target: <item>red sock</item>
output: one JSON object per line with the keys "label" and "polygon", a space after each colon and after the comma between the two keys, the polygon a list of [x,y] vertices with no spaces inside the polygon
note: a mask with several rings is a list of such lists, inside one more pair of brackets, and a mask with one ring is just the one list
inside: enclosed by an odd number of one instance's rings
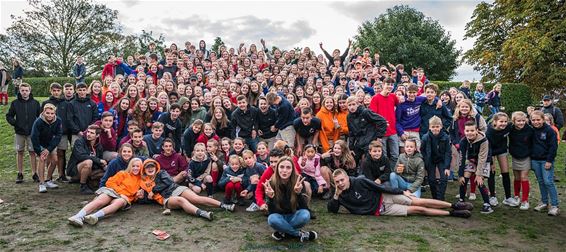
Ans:
{"label": "red sock", "polygon": [[476,175],[474,174],[473,173],[470,177],[470,193],[474,193],[475,195],[477,185],[475,181]]}
{"label": "red sock", "polygon": [[526,181],[521,181],[522,187],[522,202],[528,202],[530,188],[530,184],[528,180],[524,180]]}
{"label": "red sock", "polygon": [[518,180],[514,180],[514,196],[515,196],[519,197],[520,195],[521,185],[522,187],[522,181]]}
{"label": "red sock", "polygon": [[218,179],[219,171],[212,170],[211,172],[211,176],[213,181],[213,185],[216,185],[218,181]]}

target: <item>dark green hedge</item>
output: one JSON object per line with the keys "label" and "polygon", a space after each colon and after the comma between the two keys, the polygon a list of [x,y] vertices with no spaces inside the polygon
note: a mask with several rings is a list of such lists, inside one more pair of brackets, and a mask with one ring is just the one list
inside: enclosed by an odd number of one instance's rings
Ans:
{"label": "dark green hedge", "polygon": [[[529,87],[523,84],[506,83],[502,83],[502,105],[506,108],[506,112],[519,111],[517,110],[526,111],[526,107],[532,105],[531,91]],[[23,80],[31,85],[34,96],[39,97],[49,97],[49,85],[54,82],[62,84],[69,82],[70,83],[74,83],[74,79],[70,77],[36,77],[32,78],[26,78]],[[459,87],[462,82],[433,81],[432,83],[438,84],[441,90],[447,90],[451,87]],[[85,82],[88,84],[95,79],[101,79],[98,77],[87,77]],[[491,90],[493,84],[486,84],[485,90]],[[10,93],[13,93],[13,87],[11,84],[10,89]],[[475,90],[475,85],[472,85],[472,91]]]}
{"label": "dark green hedge", "polygon": [[[35,97],[47,97],[50,95],[49,91],[49,87],[52,83],[56,82],[62,85],[66,83],[70,83],[74,84],[75,82],[74,78],[70,77],[28,77],[30,78],[24,78],[23,82],[24,81],[32,86],[32,92]],[[88,77],[85,79],[85,83],[90,84],[92,80],[99,79],[100,81],[100,77]],[[13,89],[13,85],[9,85],[9,95],[14,93]]]}
{"label": "dark green hedge", "polygon": [[[515,111],[525,111],[528,106],[534,105],[533,101],[531,89],[525,84],[510,83],[502,83],[502,93],[501,98],[502,106],[505,107],[505,112],[509,114]],[[431,81],[439,86],[440,90],[447,90],[451,87],[455,87],[457,88],[461,86],[461,82],[437,81]],[[486,93],[490,91],[495,83],[488,83],[484,85],[484,90],[486,90]],[[475,84],[472,84],[471,89],[472,94],[475,89]],[[484,110],[488,115],[490,113],[488,111]]]}

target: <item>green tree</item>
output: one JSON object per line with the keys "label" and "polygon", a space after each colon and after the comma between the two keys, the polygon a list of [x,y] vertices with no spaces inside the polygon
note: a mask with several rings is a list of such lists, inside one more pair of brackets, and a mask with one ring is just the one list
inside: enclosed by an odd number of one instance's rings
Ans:
{"label": "green tree", "polygon": [[365,21],[358,29],[358,33],[354,38],[354,45],[359,48],[369,47],[372,52],[378,52],[380,55],[380,63],[383,64],[389,62],[393,64],[403,64],[409,73],[411,68],[423,67],[429,79],[442,80],[448,80],[455,74],[455,70],[460,64],[459,57],[461,50],[456,49],[455,42],[439,23],[413,8],[404,5],[394,7],[389,9],[383,14],[377,17],[372,21]]}
{"label": "green tree", "polygon": [[7,34],[0,36],[0,52],[3,56],[19,58],[26,67],[36,71],[58,76],[66,76],[70,74],[72,66],[77,56],[83,56],[87,63],[87,68],[90,73],[101,69],[100,66],[104,64],[106,58],[112,51],[111,45],[120,39],[121,28],[117,22],[117,11],[109,9],[105,5],[93,3],[87,0],[53,0],[49,1],[28,1],[32,9],[25,12],[23,16],[12,16],[13,23],[7,30]]}
{"label": "green tree", "polygon": [[566,72],[566,7],[563,0],[541,0],[507,1],[496,0],[492,3],[481,3],[476,6],[471,20],[466,26],[465,38],[476,38],[473,48],[465,52],[464,59],[483,75],[483,80],[492,80],[504,82],[521,82],[527,84],[538,94],[551,89],[563,88]]}
{"label": "green tree", "polygon": [[214,43],[211,48],[211,51],[215,52],[218,56],[219,52],[220,54],[219,49],[220,47],[225,45],[226,44],[222,41],[221,37],[216,37],[214,41]]}

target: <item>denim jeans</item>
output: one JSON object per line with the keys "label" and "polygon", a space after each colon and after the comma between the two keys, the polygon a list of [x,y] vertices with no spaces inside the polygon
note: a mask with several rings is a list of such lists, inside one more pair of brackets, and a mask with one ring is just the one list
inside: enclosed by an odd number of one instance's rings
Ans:
{"label": "denim jeans", "polygon": [[[410,186],[411,188],[412,183],[407,182],[407,181],[395,172],[391,172],[390,175],[390,183],[392,188],[398,188],[403,190],[407,190]],[[419,186],[417,190],[414,192],[412,193],[418,198],[422,197],[421,196],[421,187]]]}
{"label": "denim jeans", "polygon": [[251,137],[249,138],[245,138],[245,143],[251,151],[255,153],[257,149],[257,145],[258,141],[257,137],[255,138],[251,138]]}
{"label": "denim jeans", "polygon": [[400,140],[397,134],[393,134],[393,135],[385,137],[382,138],[383,150],[383,154],[389,157],[390,163],[392,164],[392,168],[396,163],[398,159],[399,153],[399,140]]}
{"label": "denim jeans", "polygon": [[310,212],[305,209],[299,209],[293,214],[283,214],[273,213],[268,216],[268,225],[277,231],[296,237],[298,237],[300,233],[300,229],[307,224],[310,220]]}
{"label": "denim jeans", "polygon": [[558,196],[556,187],[554,183],[554,163],[551,168],[547,170],[544,166],[547,161],[541,160],[531,160],[531,167],[534,171],[538,182],[541,194],[541,200],[543,204],[548,204],[548,196],[550,193],[550,202],[551,206],[558,206],[559,202],[558,201]]}

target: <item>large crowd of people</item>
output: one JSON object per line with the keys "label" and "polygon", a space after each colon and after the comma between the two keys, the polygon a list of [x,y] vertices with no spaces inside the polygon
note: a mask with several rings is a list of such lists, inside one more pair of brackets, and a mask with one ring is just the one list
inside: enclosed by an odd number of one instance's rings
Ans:
{"label": "large crowd of people", "polygon": [[[209,50],[202,39],[197,45],[187,41],[182,49],[173,43],[161,54],[152,42],[146,52],[134,55],[110,55],[102,71],[101,80],[85,83],[86,66],[79,56],[73,69],[74,83],[52,83],[49,88],[51,96],[40,104],[33,96],[31,86],[26,83],[19,63],[13,61],[18,73],[11,74],[0,64],[1,104],[7,104],[7,87],[11,78],[18,93],[6,113],[6,120],[14,127],[17,158],[17,184],[24,181],[24,153],[29,152],[33,180],[38,182],[38,192],[45,193],[58,187],[58,182],[76,183],[79,194],[95,194],[96,198],[68,219],[70,224],[81,227],[86,223],[92,225],[109,215],[137,204],[155,204],[164,206],[164,214],[179,208],[188,214],[212,220],[213,212],[197,208],[202,206],[234,211],[236,206],[247,206],[246,211],[264,211],[268,213],[268,225],[274,229],[273,240],[296,237],[303,241],[316,240],[318,233],[303,229],[315,215],[310,206],[313,198],[328,201],[328,212],[337,213],[341,206],[352,214],[401,216],[418,215],[470,217],[477,189],[483,202],[480,214],[490,214],[499,203],[522,210],[530,209],[528,172],[534,170],[542,197],[533,210],[559,215],[557,190],[554,184],[554,163],[564,121],[560,110],[553,106],[552,98],[545,96],[543,109],[528,108],[528,113],[517,111],[501,112],[502,85],[497,84],[487,93],[479,82],[472,91],[470,81],[463,81],[461,87],[442,90],[428,80],[423,68],[407,70],[404,66],[380,63],[380,54],[369,49],[352,48],[350,40],[344,52],[336,49],[328,53],[320,42],[320,55],[306,46],[303,50],[268,50],[262,38],[259,46],[240,44],[238,48],[219,47],[218,52]],[[445,194],[448,186],[459,186],[459,193],[454,200]],[[501,177],[504,196],[495,191],[497,177]],[[431,199],[424,198],[425,190],[430,191]],[[489,117],[483,118],[484,109],[489,109]],[[511,184],[510,167],[514,176]]]}

